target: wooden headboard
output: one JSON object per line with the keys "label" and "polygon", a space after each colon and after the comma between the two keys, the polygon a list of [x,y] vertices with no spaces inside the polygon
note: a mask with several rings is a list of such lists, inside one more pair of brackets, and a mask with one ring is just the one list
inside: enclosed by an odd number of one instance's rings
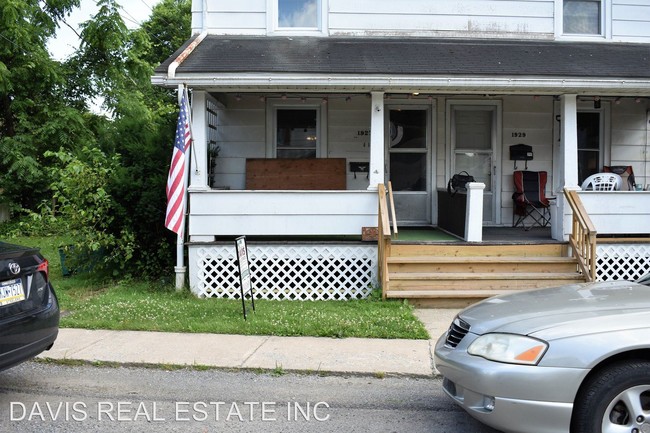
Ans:
{"label": "wooden headboard", "polygon": [[329,158],[327,159],[246,159],[246,189],[253,190],[346,190],[346,158]]}

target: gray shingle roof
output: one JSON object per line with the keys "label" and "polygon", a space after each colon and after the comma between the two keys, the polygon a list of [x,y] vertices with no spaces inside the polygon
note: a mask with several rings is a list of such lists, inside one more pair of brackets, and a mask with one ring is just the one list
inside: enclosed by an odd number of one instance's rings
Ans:
{"label": "gray shingle roof", "polygon": [[[177,69],[177,74],[242,73],[359,74],[497,76],[503,75],[602,78],[650,78],[650,44],[641,44],[499,40],[363,38],[266,37],[224,36],[208,35]],[[156,69],[156,75],[165,75],[168,66],[191,40]]]}

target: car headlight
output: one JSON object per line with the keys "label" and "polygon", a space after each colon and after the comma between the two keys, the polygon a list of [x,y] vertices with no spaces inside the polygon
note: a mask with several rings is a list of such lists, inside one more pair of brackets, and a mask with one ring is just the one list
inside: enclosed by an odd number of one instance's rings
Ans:
{"label": "car headlight", "polygon": [[528,365],[535,365],[541,360],[549,345],[544,341],[521,335],[492,333],[483,335],[477,338],[468,348],[468,353],[475,356],[479,356],[494,361],[508,363]]}

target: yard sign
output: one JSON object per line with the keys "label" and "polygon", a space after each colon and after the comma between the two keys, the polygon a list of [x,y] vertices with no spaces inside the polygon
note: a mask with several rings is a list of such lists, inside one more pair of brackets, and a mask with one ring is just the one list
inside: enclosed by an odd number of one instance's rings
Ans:
{"label": "yard sign", "polygon": [[252,287],[250,270],[248,258],[248,254],[245,236],[236,238],[235,243],[237,255],[237,259],[239,270],[242,306],[244,319],[247,317],[247,311],[245,299],[248,293],[250,296],[251,304],[253,312],[255,311],[253,287]]}

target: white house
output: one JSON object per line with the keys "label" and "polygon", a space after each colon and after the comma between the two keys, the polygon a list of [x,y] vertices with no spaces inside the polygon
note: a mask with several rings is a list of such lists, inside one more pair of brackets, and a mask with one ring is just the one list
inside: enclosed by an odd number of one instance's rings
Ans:
{"label": "white house", "polygon": [[[248,243],[258,272],[257,287],[270,288],[264,297],[306,299],[363,297],[377,280],[377,244],[360,242],[363,227],[378,227],[378,185],[391,181],[399,226],[436,226],[445,210],[440,199],[452,174],[466,170],[485,185],[482,196],[482,226],[511,227],[513,219],[514,170],[547,171],[546,196],[552,196],[550,241],[566,241],[572,230],[572,213],[562,190],[579,186],[587,176],[609,166],[632,166],[636,184],[650,187],[648,152],[650,130],[650,0],[356,0],[242,0],[235,2],[192,0],[192,37],[155,71],[152,83],[166,87],[188,86],[192,96],[194,143],[190,169],[188,242],[190,287],[200,296],[237,296],[232,238],[248,234],[260,242]],[[630,208],[632,226],[648,219],[650,201],[644,191],[615,196]],[[519,144],[530,146],[532,160],[512,161],[509,147]],[[592,195],[589,206],[606,207],[610,199]],[[628,233],[650,233],[647,224]],[[609,233],[608,226],[599,226],[598,233]],[[622,207],[607,210],[616,215]]]}

